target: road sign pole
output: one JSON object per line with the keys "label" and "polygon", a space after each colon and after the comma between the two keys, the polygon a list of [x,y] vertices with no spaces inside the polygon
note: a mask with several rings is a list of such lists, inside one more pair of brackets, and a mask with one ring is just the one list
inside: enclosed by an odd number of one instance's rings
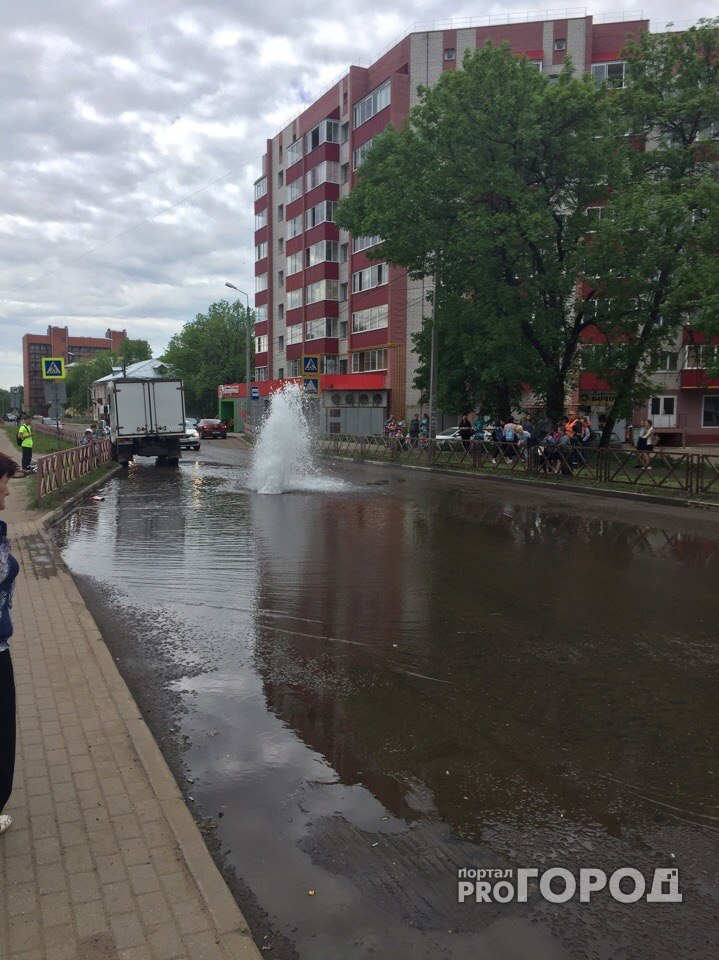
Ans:
{"label": "road sign pole", "polygon": [[56,425],[56,442],[57,452],[60,452],[60,437],[59,414],[59,410],[58,387],[56,379],[53,383],[53,402],[55,411]]}

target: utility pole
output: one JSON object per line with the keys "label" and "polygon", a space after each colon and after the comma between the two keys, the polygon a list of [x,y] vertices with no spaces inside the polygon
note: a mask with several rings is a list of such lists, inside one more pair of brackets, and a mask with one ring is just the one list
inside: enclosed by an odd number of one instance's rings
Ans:
{"label": "utility pole", "polygon": [[440,273],[440,259],[439,252],[436,252],[435,281],[433,296],[433,305],[431,335],[429,404],[429,439],[434,440],[436,436],[437,394],[437,375],[438,345],[437,330],[439,307]]}

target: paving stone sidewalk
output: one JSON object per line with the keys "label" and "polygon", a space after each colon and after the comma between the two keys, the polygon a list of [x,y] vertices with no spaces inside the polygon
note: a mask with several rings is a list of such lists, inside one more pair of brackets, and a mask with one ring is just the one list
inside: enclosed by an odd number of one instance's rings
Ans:
{"label": "paving stone sidewalk", "polygon": [[[11,644],[18,698],[18,752],[14,792],[6,811],[13,817],[13,827],[0,838],[0,957],[10,960],[159,960],[182,957],[190,960],[257,960],[260,956],[242,915],[211,858],[171,774],[116,667],[72,579],[56,553],[36,511],[25,510],[24,481],[14,479],[3,515],[20,568],[13,608],[15,631]],[[12,446],[0,430],[0,449],[13,455]]]}

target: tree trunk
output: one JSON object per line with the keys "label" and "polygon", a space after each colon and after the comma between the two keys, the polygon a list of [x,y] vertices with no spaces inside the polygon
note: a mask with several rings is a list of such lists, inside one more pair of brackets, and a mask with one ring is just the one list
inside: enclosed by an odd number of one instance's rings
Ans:
{"label": "tree trunk", "polygon": [[603,428],[599,443],[599,447],[609,447],[615,424],[618,419],[614,412],[614,405],[613,405]]}
{"label": "tree trunk", "polygon": [[512,407],[511,392],[509,388],[501,385],[498,389],[498,410],[500,418],[506,422],[512,420]]}
{"label": "tree trunk", "polygon": [[547,418],[553,421],[557,421],[564,415],[565,405],[565,376],[556,373],[554,380],[549,385],[546,396]]}

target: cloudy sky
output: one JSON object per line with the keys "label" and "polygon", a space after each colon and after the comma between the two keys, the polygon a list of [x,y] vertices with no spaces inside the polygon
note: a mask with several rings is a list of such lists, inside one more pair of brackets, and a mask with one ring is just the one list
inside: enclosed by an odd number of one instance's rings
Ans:
{"label": "cloudy sky", "polygon": [[[150,341],[156,357],[183,324],[227,294],[225,279],[253,293],[252,187],[266,140],[352,63],[367,63],[416,21],[497,15],[533,9],[525,0],[498,5],[439,0],[296,0],[291,4],[277,0],[187,0],[13,0],[0,11],[0,387],[22,383],[21,338],[25,332],[45,332],[49,324],[67,325],[73,335],[102,336],[109,325]],[[677,16],[675,2],[652,0],[642,8],[656,30]],[[636,10],[641,5],[608,0],[587,7],[594,15]],[[690,21],[710,14],[713,4],[686,0],[679,15]]]}

